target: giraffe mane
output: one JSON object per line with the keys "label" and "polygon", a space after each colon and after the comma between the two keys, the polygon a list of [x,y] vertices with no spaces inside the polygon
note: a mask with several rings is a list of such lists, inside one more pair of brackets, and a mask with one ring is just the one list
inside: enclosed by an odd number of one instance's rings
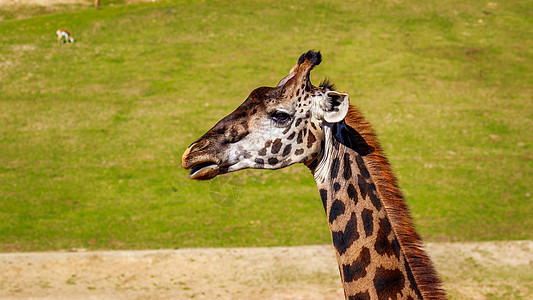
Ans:
{"label": "giraffe mane", "polygon": [[396,178],[393,173],[373,130],[370,125],[355,106],[350,105],[349,110],[345,119],[346,124],[362,136],[364,141],[374,150],[362,157],[375,183],[382,202],[385,208],[392,227],[396,234],[407,261],[420,292],[424,299],[446,299],[445,293],[441,287],[441,282],[429,258],[422,247],[422,239],[414,229],[411,217]]}
{"label": "giraffe mane", "polygon": [[335,84],[331,82],[331,79],[329,78],[325,78],[319,85],[319,87],[325,88],[331,90],[335,90]]}

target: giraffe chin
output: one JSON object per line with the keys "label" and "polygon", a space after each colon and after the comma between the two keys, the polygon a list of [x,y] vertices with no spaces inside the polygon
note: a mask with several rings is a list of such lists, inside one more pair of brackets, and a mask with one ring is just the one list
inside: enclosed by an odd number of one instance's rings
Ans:
{"label": "giraffe chin", "polygon": [[219,167],[216,163],[212,163],[205,166],[200,166],[204,164],[200,164],[193,167],[190,174],[190,179],[199,180],[208,180],[212,179],[218,175],[219,173]]}

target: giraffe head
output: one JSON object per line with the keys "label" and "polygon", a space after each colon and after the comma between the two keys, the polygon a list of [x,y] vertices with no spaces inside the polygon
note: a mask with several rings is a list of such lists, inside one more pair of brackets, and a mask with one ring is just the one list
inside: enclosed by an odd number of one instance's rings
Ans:
{"label": "giraffe head", "polygon": [[323,148],[324,134],[324,126],[342,121],[348,112],[349,102],[348,95],[333,90],[330,84],[322,84],[317,87],[311,84],[309,76],[312,69],[322,61],[320,52],[309,51],[303,54],[287,76],[280,81],[276,87],[261,87],[254,90],[236,110],[221,120],[211,129],[186,149],[182,157],[182,164],[185,169],[191,169],[190,179],[209,180],[221,174],[249,168],[258,169],[279,169],[295,163],[304,163],[308,165],[319,157]]}

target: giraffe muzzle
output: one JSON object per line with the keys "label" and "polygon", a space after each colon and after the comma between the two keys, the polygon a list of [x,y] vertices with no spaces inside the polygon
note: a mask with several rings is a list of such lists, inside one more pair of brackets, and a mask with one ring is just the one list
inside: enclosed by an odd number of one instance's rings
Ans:
{"label": "giraffe muzzle", "polygon": [[186,169],[190,169],[190,179],[201,180],[209,180],[217,176],[220,172],[220,166],[218,160],[206,153],[205,148],[210,143],[206,140],[201,140],[198,142],[193,144],[188,148],[186,150],[182,157],[182,166]]}
{"label": "giraffe muzzle", "polygon": [[208,161],[204,162],[202,162],[195,165],[191,167],[190,176],[191,179],[200,180],[209,180],[215,177],[219,174],[219,165],[214,162]]}

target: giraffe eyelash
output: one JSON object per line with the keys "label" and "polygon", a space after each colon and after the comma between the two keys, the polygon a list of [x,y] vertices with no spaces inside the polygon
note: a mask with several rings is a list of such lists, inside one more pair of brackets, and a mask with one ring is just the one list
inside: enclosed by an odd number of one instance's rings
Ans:
{"label": "giraffe eyelash", "polygon": [[272,113],[271,118],[273,121],[279,125],[285,125],[289,123],[292,117],[291,116],[289,113],[284,111],[279,110]]}

